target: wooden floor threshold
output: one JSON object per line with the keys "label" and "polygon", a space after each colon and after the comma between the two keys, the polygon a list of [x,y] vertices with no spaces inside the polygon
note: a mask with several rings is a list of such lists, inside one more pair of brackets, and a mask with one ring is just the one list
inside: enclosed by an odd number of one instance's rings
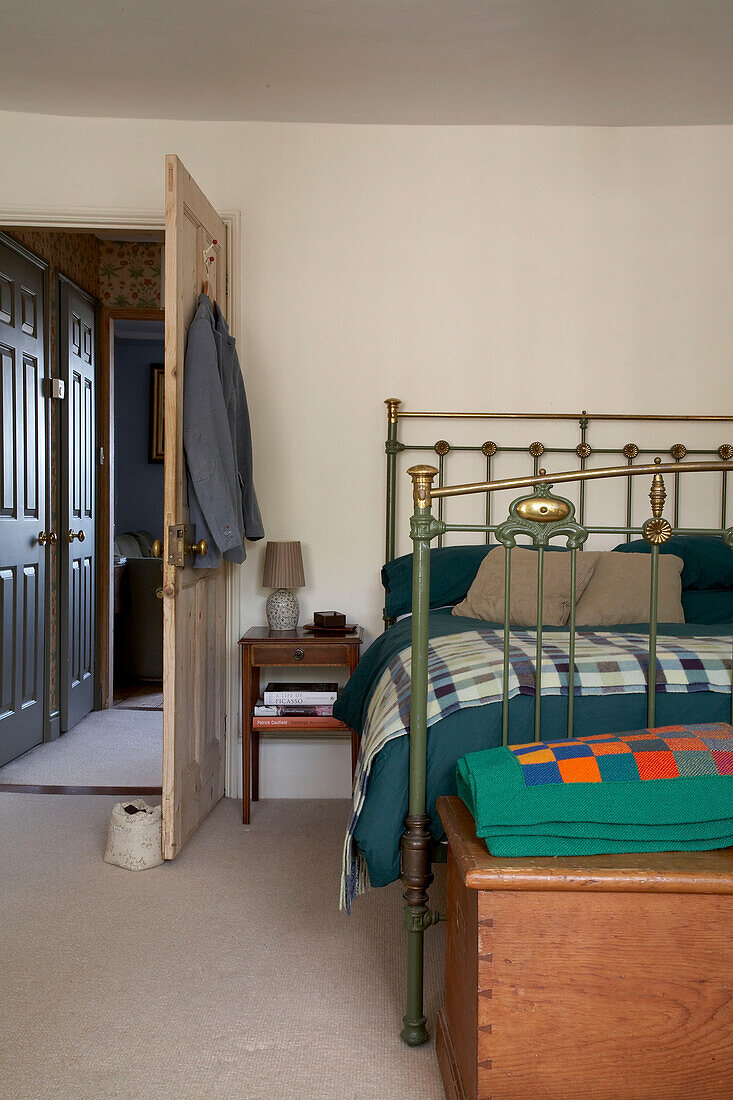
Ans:
{"label": "wooden floor threshold", "polygon": [[112,795],[117,796],[162,795],[162,786],[104,786],[37,784],[11,783],[0,783],[0,793],[46,794],[61,795]]}
{"label": "wooden floor threshold", "polygon": [[119,703],[114,706],[115,711],[142,711],[150,713],[163,713],[163,706],[158,706],[154,707],[148,706],[139,706],[127,705],[124,703]]}

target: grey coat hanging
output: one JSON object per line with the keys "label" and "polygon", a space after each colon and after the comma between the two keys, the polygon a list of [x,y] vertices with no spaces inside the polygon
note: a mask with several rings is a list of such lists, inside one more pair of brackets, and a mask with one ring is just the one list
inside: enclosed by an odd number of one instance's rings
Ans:
{"label": "grey coat hanging", "polygon": [[184,367],[183,440],[188,477],[188,496],[190,523],[195,529],[195,541],[205,538],[209,547],[207,555],[195,557],[195,567],[212,568],[221,565],[222,557],[239,563],[246,559],[245,538],[253,541],[263,538],[264,532],[253,480],[251,434],[246,396],[234,339],[220,310],[203,293],[188,331]]}

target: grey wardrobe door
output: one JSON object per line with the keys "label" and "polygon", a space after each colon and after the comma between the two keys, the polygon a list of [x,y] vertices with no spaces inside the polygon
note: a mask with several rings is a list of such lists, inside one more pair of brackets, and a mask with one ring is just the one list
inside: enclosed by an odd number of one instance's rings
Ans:
{"label": "grey wardrobe door", "polygon": [[0,693],[0,764],[6,763],[43,741],[45,700],[45,580],[50,543],[45,540],[47,516],[46,483],[46,425],[42,386],[45,369],[44,298],[45,265],[0,234],[0,634],[1,656]]}
{"label": "grey wardrobe door", "polygon": [[59,278],[59,374],[66,384],[66,395],[61,412],[60,485],[61,490],[59,536],[60,560],[59,636],[60,642],[60,719],[62,732],[70,729],[95,707],[96,496],[96,330],[94,301],[76,286],[63,278]]}

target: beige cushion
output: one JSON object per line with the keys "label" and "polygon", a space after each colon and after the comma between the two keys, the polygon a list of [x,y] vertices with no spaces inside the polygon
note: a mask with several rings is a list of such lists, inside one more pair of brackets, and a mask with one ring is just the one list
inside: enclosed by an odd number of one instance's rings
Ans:
{"label": "beige cushion", "polygon": [[[650,619],[650,571],[651,555],[643,553],[617,553],[606,551],[597,554],[598,561],[592,577],[576,607],[576,625],[590,625],[609,626],[627,623],[648,623]],[[680,623],[685,621],[681,600],[681,576],[683,561],[674,554],[659,555],[658,622]]]}
{"label": "beige cushion", "polygon": [[[453,615],[472,617],[492,622],[504,622],[504,572],[505,552],[503,547],[495,547],[484,558],[465,599],[453,608]],[[537,551],[517,547],[512,550],[511,573],[510,624],[517,626],[537,626]],[[543,584],[543,625],[561,626],[567,624],[570,608],[570,553],[549,552],[544,555]],[[576,585],[576,599],[580,598],[592,577],[599,554],[587,551],[577,554]]]}

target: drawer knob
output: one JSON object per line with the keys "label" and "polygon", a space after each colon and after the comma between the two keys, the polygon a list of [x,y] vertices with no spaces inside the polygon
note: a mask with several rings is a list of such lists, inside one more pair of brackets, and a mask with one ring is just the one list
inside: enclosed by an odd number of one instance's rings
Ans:
{"label": "drawer knob", "polygon": [[300,648],[296,648],[293,653],[293,656],[296,661],[300,661],[304,659],[305,655],[304,649]]}

